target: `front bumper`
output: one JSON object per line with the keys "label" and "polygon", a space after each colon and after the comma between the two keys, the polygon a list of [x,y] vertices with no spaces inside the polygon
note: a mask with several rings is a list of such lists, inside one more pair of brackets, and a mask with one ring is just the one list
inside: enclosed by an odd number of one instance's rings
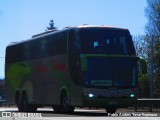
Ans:
{"label": "front bumper", "polygon": [[102,108],[113,107],[111,106],[115,107],[114,106],[122,108],[125,107],[130,107],[134,106],[137,102],[137,99],[135,98],[100,98],[92,97],[84,96],[83,99],[83,106],[88,107],[93,107]]}

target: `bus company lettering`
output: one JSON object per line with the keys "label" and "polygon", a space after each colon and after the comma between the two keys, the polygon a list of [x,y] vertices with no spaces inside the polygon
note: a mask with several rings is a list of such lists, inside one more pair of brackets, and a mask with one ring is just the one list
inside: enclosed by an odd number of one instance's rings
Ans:
{"label": "bus company lettering", "polygon": [[39,64],[37,67],[37,71],[40,73],[48,73],[49,69],[48,71],[48,67],[43,64]]}
{"label": "bus company lettering", "polygon": [[65,64],[57,64],[53,66],[53,70],[64,71],[65,69]]}
{"label": "bus company lettering", "polygon": [[52,60],[52,70],[55,71],[65,71],[65,69],[66,65],[64,64],[57,64],[55,60]]}
{"label": "bus company lettering", "polygon": [[[53,61],[51,66],[52,66],[51,70],[54,71],[65,71],[65,69],[66,65],[64,64],[57,64]],[[38,64],[37,68],[36,68],[39,73],[48,73],[49,71],[48,66],[42,63],[41,63],[39,64]]]}

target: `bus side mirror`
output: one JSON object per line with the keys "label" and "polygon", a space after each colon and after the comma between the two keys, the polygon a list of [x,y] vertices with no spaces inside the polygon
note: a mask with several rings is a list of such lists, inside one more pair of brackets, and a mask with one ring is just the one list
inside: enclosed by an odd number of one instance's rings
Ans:
{"label": "bus side mirror", "polygon": [[139,72],[144,75],[147,74],[147,63],[144,59],[140,57],[139,62]]}

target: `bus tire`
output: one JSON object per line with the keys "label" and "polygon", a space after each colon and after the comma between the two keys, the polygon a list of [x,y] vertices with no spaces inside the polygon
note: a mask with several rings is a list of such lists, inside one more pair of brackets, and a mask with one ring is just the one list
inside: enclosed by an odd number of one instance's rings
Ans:
{"label": "bus tire", "polygon": [[62,92],[60,99],[60,103],[62,108],[62,112],[68,112],[66,113],[70,112],[68,113],[73,112],[74,112],[74,107],[69,105],[68,100],[69,100],[66,92]]}
{"label": "bus tire", "polygon": [[62,107],[60,106],[55,106],[53,107],[54,111],[55,112],[59,112],[57,113],[62,112]]}
{"label": "bus tire", "polygon": [[19,111],[22,111],[21,100],[19,91],[17,91],[15,97],[15,103]]}
{"label": "bus tire", "polygon": [[114,108],[106,108],[106,112],[109,113],[114,114],[112,113],[116,113],[117,107],[112,107]]}
{"label": "bus tire", "polygon": [[22,95],[21,103],[21,107],[20,107],[22,112],[28,112],[35,111],[38,109],[36,107],[28,103],[28,97],[26,92],[23,92]]}

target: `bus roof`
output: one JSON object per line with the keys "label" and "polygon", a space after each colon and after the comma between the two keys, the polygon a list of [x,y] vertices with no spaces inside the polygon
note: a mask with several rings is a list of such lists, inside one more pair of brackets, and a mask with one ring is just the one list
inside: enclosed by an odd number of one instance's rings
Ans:
{"label": "bus roof", "polygon": [[114,29],[118,29],[129,30],[125,28],[114,27],[116,26],[112,26],[100,25],[102,26],[98,25],[94,25],[82,24],[84,25],[76,26],[78,28],[107,28]]}
{"label": "bus roof", "polygon": [[50,35],[54,33],[56,33],[67,30],[77,28],[107,28],[112,29],[127,30],[128,32],[128,29],[115,27],[111,26],[107,26],[103,25],[99,26],[101,25],[94,25],[84,24],[82,25],[77,26],[65,27],[64,29],[60,30],[54,30],[46,31],[42,33],[37,33],[39,34],[34,35],[29,39],[24,40],[17,42],[11,42],[7,47],[16,45],[22,43],[32,40],[43,37]]}

